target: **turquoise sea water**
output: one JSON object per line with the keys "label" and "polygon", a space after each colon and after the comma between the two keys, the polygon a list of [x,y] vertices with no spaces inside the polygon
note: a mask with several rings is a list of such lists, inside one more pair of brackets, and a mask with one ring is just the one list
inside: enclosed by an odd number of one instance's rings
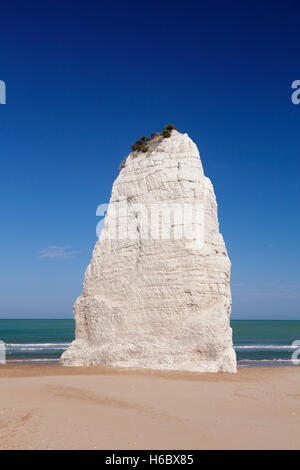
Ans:
{"label": "turquoise sea water", "polygon": [[[73,320],[0,320],[0,339],[6,343],[6,362],[56,362],[62,353],[74,338],[75,325]],[[233,338],[239,366],[252,366],[263,365],[267,366],[284,365],[292,365],[292,354],[300,346],[292,346],[293,341],[300,340],[300,321],[240,321],[236,320],[231,322],[233,330]]]}

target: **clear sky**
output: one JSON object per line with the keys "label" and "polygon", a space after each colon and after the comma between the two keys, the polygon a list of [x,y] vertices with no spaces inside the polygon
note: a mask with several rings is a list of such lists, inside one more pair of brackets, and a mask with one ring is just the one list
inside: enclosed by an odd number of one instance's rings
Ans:
{"label": "clear sky", "polygon": [[108,201],[112,184],[118,173],[119,163],[129,151],[131,143],[142,135],[161,130],[168,123],[174,123],[180,131],[187,132],[198,145],[206,174],[213,182],[218,202],[220,225],[232,263],[233,318],[300,319],[300,288],[299,153],[300,105],[291,104],[292,82],[300,78],[300,1],[292,0],[267,2],[255,1],[142,1],[36,1],[2,0],[0,6],[0,80],[6,81],[7,105],[0,105],[0,188],[1,221],[0,318],[45,318],[71,317],[74,300],[80,294],[84,272],[96,240],[96,206]]}

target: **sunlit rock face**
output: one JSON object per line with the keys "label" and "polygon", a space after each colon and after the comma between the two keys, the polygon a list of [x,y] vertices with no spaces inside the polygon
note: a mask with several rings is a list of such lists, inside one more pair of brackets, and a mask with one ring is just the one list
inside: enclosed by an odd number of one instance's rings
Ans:
{"label": "sunlit rock face", "polygon": [[236,358],[232,343],[232,331],[230,327],[231,300],[230,283],[230,262],[222,236],[219,232],[216,200],[212,183],[204,174],[197,146],[187,135],[173,130],[169,139],[158,135],[149,141],[146,153],[137,151],[130,153],[114,184],[103,228],[85,275],[82,295],[75,301],[76,338],[61,358],[62,364],[74,366],[93,365],[196,371],[203,372],[236,372]]}

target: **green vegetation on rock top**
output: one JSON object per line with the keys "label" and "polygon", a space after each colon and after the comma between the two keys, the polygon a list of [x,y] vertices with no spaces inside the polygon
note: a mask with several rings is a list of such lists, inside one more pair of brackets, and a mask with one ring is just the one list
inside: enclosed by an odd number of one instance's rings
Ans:
{"label": "green vegetation on rock top", "polygon": [[[133,152],[141,152],[145,153],[149,150],[149,146],[146,144],[150,141],[159,136],[162,136],[163,138],[167,138],[171,137],[172,130],[177,130],[175,126],[172,124],[168,124],[160,133],[152,132],[150,137],[143,136],[133,144],[132,144],[131,148]],[[120,170],[126,166],[126,158],[125,158],[120,165]]]}

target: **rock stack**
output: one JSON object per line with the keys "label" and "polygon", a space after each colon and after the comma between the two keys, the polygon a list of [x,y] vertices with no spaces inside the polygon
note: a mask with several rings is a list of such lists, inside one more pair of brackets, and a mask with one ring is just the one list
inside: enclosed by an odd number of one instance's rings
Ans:
{"label": "rock stack", "polygon": [[222,236],[219,231],[216,200],[212,183],[204,174],[197,146],[187,135],[170,128],[170,132],[152,136],[151,140],[143,138],[122,164],[120,173],[113,185],[110,201],[105,218],[104,227],[95,246],[90,264],[86,270],[82,294],[75,303],[76,338],[61,358],[62,364],[74,366],[96,365],[209,372],[236,372],[236,358],[232,343],[232,331],[230,327],[231,300],[230,283],[230,262]]}

